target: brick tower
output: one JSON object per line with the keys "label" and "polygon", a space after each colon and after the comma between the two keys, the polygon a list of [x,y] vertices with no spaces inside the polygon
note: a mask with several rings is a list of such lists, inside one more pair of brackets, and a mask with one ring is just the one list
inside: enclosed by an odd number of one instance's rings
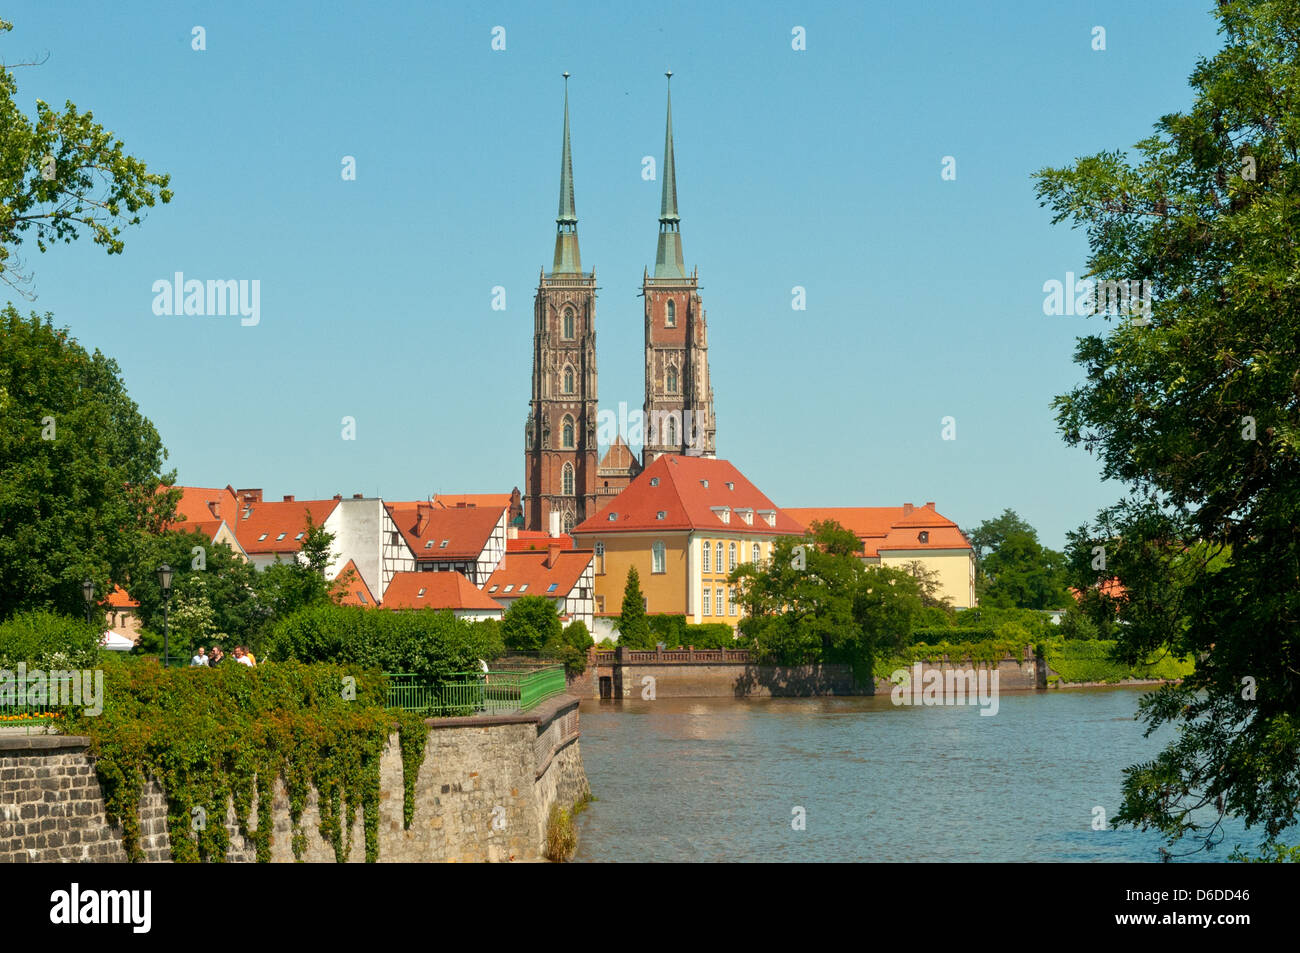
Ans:
{"label": "brick tower", "polygon": [[708,338],[705,314],[698,291],[697,272],[688,276],[684,269],[677,203],[670,92],[669,88],[656,268],[652,278],[647,271],[643,277],[645,328],[645,384],[643,465],[647,467],[661,454],[682,454],[707,457],[716,456],[716,426],[708,361]]}
{"label": "brick tower", "polygon": [[535,298],[532,392],[525,432],[525,474],[524,523],[529,530],[547,531],[556,528],[564,532],[596,512],[597,446],[597,377],[595,319],[596,294],[595,273],[582,273],[578,242],[571,155],[566,71],[562,164],[559,209],[552,273],[542,272]]}

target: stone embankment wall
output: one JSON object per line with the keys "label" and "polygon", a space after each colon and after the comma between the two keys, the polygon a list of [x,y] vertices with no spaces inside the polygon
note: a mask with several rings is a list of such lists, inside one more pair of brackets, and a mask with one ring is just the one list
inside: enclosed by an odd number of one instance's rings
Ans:
{"label": "stone embankment wall", "polygon": [[[403,830],[403,772],[397,734],[392,734],[380,764],[379,860],[410,862],[465,861],[533,861],[541,859],[548,816],[554,802],[566,808],[589,793],[579,747],[578,699],[561,695],[524,714],[431,720],[425,756],[416,781],[414,820],[409,830]],[[125,862],[120,828],[110,824],[86,738],[44,735],[0,735],[0,862],[60,861]],[[142,848],[148,861],[171,860],[164,790],[151,778],[142,795],[140,809]],[[293,862],[288,797],[282,780],[276,780],[272,805],[272,861]],[[316,793],[312,789],[300,826],[306,837],[305,862],[335,862],[334,847],[320,835]],[[232,805],[226,819],[231,845],[226,859],[233,862],[254,862],[254,847],[238,832]],[[364,861],[364,829],[359,810],[346,860]],[[257,827],[261,805],[255,803],[249,825]]]}
{"label": "stone embankment wall", "polygon": [[[847,665],[762,666],[749,663],[745,652],[709,650],[593,652],[586,673],[570,682],[569,692],[584,697],[606,698],[735,697],[796,697],[886,694],[894,687],[887,679],[877,679],[874,686],[857,685]],[[1046,687],[1047,668],[1027,646],[1021,659],[1008,657],[996,664],[949,659],[946,655],[922,662],[922,673],[938,671],[946,681],[949,671],[998,671],[999,691],[1032,691]]]}

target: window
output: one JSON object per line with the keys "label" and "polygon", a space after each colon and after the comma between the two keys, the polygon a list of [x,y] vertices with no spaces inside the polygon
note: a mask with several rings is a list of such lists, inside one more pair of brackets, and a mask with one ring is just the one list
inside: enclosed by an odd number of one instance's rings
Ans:
{"label": "window", "polygon": [[659,484],[659,477],[652,477],[649,482],[650,487],[657,487]]}
{"label": "window", "polygon": [[564,533],[569,533],[573,530],[575,523],[575,516],[572,512],[564,513],[562,524]]}
{"label": "window", "polygon": [[565,416],[562,426],[562,448],[571,450],[574,446],[574,423],[572,417]]}
{"label": "window", "polygon": [[735,487],[734,482],[729,481],[725,483],[727,487],[730,491],[734,491]]}
{"label": "window", "polygon": [[359,601],[362,605],[367,605],[368,603],[367,599],[362,591],[358,590],[356,594]]}
{"label": "window", "polygon": [[663,541],[655,541],[652,547],[652,569],[653,573],[666,573],[666,548]]}
{"label": "window", "polygon": [[702,615],[707,616],[712,615],[711,598],[711,592],[709,588],[705,587],[703,590]]}
{"label": "window", "polygon": [[723,612],[724,598],[722,588],[715,588],[715,596],[716,614],[720,616]]}
{"label": "window", "polygon": [[566,308],[563,314],[563,337],[566,339],[573,339],[575,335],[575,326],[574,313],[571,308]]}
{"label": "window", "polygon": [[728,545],[728,571],[734,570],[736,568],[737,560],[737,548],[736,543],[733,542]]}
{"label": "window", "polygon": [[677,432],[676,419],[670,416],[667,421],[667,445],[675,445],[677,442]]}
{"label": "window", "polygon": [[735,591],[734,587],[728,587],[728,615],[733,616],[737,616],[737,606],[735,598]]}
{"label": "window", "polygon": [[442,549],[446,549],[449,543],[449,539],[445,539],[441,541],[439,548]]}
{"label": "window", "polygon": [[572,367],[566,367],[564,372],[563,385],[563,394],[574,394],[574,373]]}
{"label": "window", "polygon": [[760,562],[761,556],[760,544],[756,543],[752,543],[752,563],[757,564]]}
{"label": "window", "polygon": [[262,533],[259,537],[258,542],[263,541],[267,539],[268,534],[266,533]]}
{"label": "window", "polygon": [[703,488],[708,489],[709,483],[707,479],[703,479],[700,481]]}
{"label": "window", "polygon": [[566,462],[563,467],[562,474],[562,493],[570,496],[574,494],[574,486],[575,482],[573,465],[569,462]]}
{"label": "window", "polygon": [[666,519],[666,511],[658,511],[656,517],[657,520],[662,520]]}
{"label": "window", "polygon": [[594,545],[595,564],[596,562],[595,571],[598,574],[604,574],[605,544],[598,540]]}
{"label": "window", "polygon": [[304,535],[304,533],[303,532],[299,532],[295,537],[295,541],[300,541]]}
{"label": "window", "polygon": [[503,590],[503,594],[512,592],[514,588],[514,584],[507,584]]}
{"label": "window", "polygon": [[676,326],[676,314],[675,301],[671,300],[667,300],[666,309],[666,327],[672,327]]}
{"label": "window", "polygon": [[427,587],[421,587],[418,591],[417,598],[423,598],[427,591]]}
{"label": "window", "polygon": [[711,541],[705,540],[702,545],[702,571],[706,573],[711,572]]}
{"label": "window", "polygon": [[524,583],[519,586],[519,592],[521,593],[525,592],[528,588],[529,583]]}
{"label": "window", "polygon": [[678,387],[678,375],[676,367],[668,367],[666,386],[667,393],[673,394],[677,393]]}
{"label": "window", "polygon": [[433,547],[434,541],[431,539],[426,542],[424,549],[430,549]]}
{"label": "window", "polygon": [[608,518],[609,521],[616,521],[617,517],[617,512],[610,512]]}
{"label": "window", "polygon": [[488,589],[489,593],[494,593],[498,590],[499,586],[498,584],[494,584]]}
{"label": "window", "polygon": [[923,544],[927,544],[929,540],[929,535],[928,531],[921,531],[919,534],[919,542]]}
{"label": "window", "polygon": [[548,585],[547,593],[552,593],[556,591],[558,587],[558,583],[552,583]]}
{"label": "window", "polygon": [[281,532],[277,537],[277,541],[280,541],[284,539],[287,534],[283,532]]}
{"label": "window", "polygon": [[719,541],[716,544],[716,563],[718,572],[722,572],[724,546],[723,542]]}

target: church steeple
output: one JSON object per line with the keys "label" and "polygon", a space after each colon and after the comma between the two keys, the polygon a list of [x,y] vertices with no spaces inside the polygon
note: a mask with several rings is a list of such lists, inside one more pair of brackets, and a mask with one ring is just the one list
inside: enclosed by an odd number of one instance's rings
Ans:
{"label": "church steeple", "polygon": [[685,274],[681,244],[675,177],[675,164],[673,148],[671,105],[671,70],[666,73],[669,81],[667,115],[663,167],[661,206],[658,245],[654,278],[684,278]]}
{"label": "church steeple", "polygon": [[565,97],[562,162],[557,232],[553,263],[553,273],[570,274],[581,274],[581,267],[577,231],[577,218],[575,209],[573,179],[571,155],[567,81],[570,74],[565,71]]}

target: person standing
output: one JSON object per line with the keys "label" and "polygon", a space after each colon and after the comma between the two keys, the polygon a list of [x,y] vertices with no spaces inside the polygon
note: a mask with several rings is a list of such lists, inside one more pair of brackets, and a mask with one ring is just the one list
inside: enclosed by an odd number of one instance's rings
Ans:
{"label": "person standing", "polygon": [[209,667],[209,660],[207,656],[205,647],[200,646],[190,661],[190,666],[193,667],[199,666],[204,667]]}

